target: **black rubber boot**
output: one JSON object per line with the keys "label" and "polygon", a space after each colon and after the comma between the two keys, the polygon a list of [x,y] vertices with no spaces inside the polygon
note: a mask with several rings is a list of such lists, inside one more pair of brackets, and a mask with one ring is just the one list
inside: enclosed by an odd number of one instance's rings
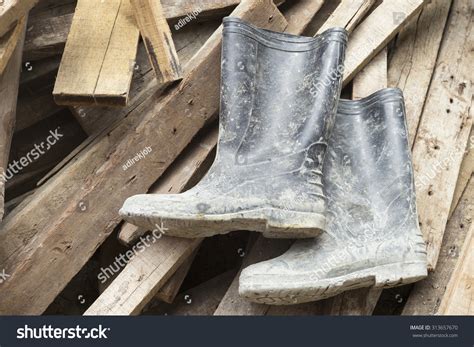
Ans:
{"label": "black rubber boot", "polygon": [[127,221],[142,227],[153,228],[155,224],[166,226],[168,235],[193,238],[225,233],[234,230],[251,230],[263,232],[267,237],[283,237],[300,238],[317,236],[325,227],[326,200],[322,187],[322,166],[327,144],[328,134],[333,124],[341,87],[342,73],[347,34],[344,29],[331,29],[314,38],[297,36],[258,29],[238,19],[227,17],[224,21],[222,60],[220,127],[216,159],[208,173],[197,186],[182,194],[166,195],[138,195],[127,199],[120,213]]}
{"label": "black rubber boot", "polygon": [[400,89],[385,89],[359,101],[340,101],[335,126],[329,141],[324,171],[325,188],[328,198],[328,219],[326,232],[315,239],[298,241],[282,256],[247,267],[242,273],[240,279],[240,294],[255,302],[271,304],[292,304],[318,300],[333,296],[347,290],[363,287],[389,287],[414,282],[427,276],[426,248],[418,224],[411,158],[408,141],[403,98]]}

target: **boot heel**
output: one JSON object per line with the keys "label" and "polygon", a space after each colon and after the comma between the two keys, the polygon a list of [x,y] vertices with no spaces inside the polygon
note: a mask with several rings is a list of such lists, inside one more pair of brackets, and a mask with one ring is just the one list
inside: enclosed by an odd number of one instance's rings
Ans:
{"label": "boot heel", "polygon": [[308,212],[301,212],[278,209],[268,209],[265,211],[266,217],[266,227],[263,236],[269,238],[313,238],[318,236],[325,230],[326,224],[326,219],[323,214]]}
{"label": "boot heel", "polygon": [[392,287],[396,286],[415,282],[427,277],[427,264],[423,262],[415,262],[411,263],[398,263],[381,266],[377,267],[376,272],[376,280],[375,287],[379,288]]}

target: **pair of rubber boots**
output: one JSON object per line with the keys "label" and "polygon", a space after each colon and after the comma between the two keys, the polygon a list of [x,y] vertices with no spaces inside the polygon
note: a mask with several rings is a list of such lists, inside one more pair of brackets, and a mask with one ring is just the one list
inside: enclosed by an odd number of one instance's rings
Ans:
{"label": "pair of rubber boots", "polygon": [[426,276],[426,248],[418,225],[412,169],[402,92],[397,89],[385,89],[359,101],[339,100],[347,35],[344,29],[333,28],[314,38],[295,36],[258,29],[237,19],[227,17],[224,21],[222,56],[220,124],[216,159],[205,177],[193,188],[181,194],[157,195],[138,195],[127,199],[120,213],[129,222],[151,230],[158,224],[167,227],[167,235],[191,238],[211,236],[237,230],[253,230],[274,238],[301,238],[281,257],[252,265],[244,269],[240,277],[240,294],[253,301],[272,304],[292,304],[323,299],[350,289],[372,286],[387,287],[416,281]]}

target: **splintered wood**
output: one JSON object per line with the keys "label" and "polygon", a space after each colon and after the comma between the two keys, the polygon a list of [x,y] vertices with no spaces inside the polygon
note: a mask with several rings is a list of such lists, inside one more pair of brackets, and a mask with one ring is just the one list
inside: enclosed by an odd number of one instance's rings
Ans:
{"label": "splintered wood", "polygon": [[126,105],[135,64],[139,33],[129,0],[109,0],[105,1],[85,0],[79,0],[76,9],[73,21],[64,52],[53,92],[57,104],[74,105]]}
{"label": "splintered wood", "polygon": [[168,26],[160,0],[129,0],[131,1],[140,31],[142,37],[146,47],[151,64],[156,74],[159,83],[165,83],[177,80],[182,77],[182,72],[169,26]]}

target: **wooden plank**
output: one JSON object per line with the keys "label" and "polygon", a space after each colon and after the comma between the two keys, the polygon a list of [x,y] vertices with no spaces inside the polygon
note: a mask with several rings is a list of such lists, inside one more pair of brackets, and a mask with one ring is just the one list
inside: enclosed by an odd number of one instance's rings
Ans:
{"label": "wooden plank", "polygon": [[[153,94],[163,90],[163,86],[158,85],[143,44],[140,44],[137,55],[136,66],[130,92],[129,106],[120,109],[103,107],[91,107],[83,106],[71,108],[76,118],[88,135],[94,135],[125,117],[139,104],[148,97]],[[220,25],[221,20],[189,25],[181,29],[173,35],[179,58],[185,70],[190,70],[189,62],[197,51]]]}
{"label": "wooden plank", "polygon": [[395,42],[394,52],[389,64],[388,78],[390,87],[397,87],[403,90],[405,102],[410,145],[413,146],[414,140],[435,65],[445,26],[451,4],[451,0],[433,0],[424,6],[420,14],[411,20],[407,27],[403,28],[399,34]]}
{"label": "wooden plank", "polygon": [[139,37],[139,33],[129,0],[112,0],[100,2],[93,0],[79,0],[60,65],[53,94],[58,104],[71,105],[126,105],[133,73]]}
{"label": "wooden plank", "polygon": [[18,43],[22,38],[24,34],[24,28],[27,20],[27,16],[23,16],[18,22],[14,28],[4,35],[0,37],[0,74],[2,74],[8,63]]}
{"label": "wooden plank", "polygon": [[[127,127],[121,127],[93,148],[97,156],[79,156],[74,164],[66,168],[69,175],[58,175],[35,194],[37,199],[17,212],[4,224],[4,233],[0,234],[0,263],[5,264],[5,270],[13,275],[0,287],[0,295],[9,295],[11,300],[0,302],[0,312],[12,312],[25,313],[42,312],[71,278],[75,275],[106,237],[120,221],[118,211],[127,197],[134,194],[146,192],[149,188],[191,140],[202,126],[217,112],[219,106],[221,30],[217,30],[193,59],[192,67],[180,85],[170,91],[165,97],[158,99],[151,97],[132,112],[127,121],[135,117],[139,123],[122,133]],[[270,0],[255,0],[242,3],[232,14],[258,26],[276,30],[284,29],[287,23]],[[30,219],[35,212],[30,209],[44,199],[50,201],[53,187],[62,182],[68,186],[85,171],[89,172],[99,158],[103,163],[77,189],[64,187],[59,190],[69,196],[64,205],[63,195],[49,203],[48,209],[61,201],[61,205],[48,217],[52,217],[47,224],[44,215],[47,210],[42,206],[43,215],[36,219]],[[147,146],[153,149],[146,159],[138,162],[126,171],[122,169],[123,163]],[[20,224],[26,225],[34,220],[34,225],[24,229],[15,228],[15,233],[7,233],[10,227]],[[118,141],[109,153],[107,143],[114,140]],[[76,162],[88,159],[93,162],[83,166]],[[21,221],[17,219],[28,211],[29,217]],[[78,211],[78,205],[90,207]],[[104,163],[103,154],[107,157]],[[104,200],[105,191],[108,197]],[[208,86],[203,90],[202,85]]]}
{"label": "wooden plank", "polygon": [[346,54],[343,84],[347,84],[375,55],[377,55],[408,21],[419,13],[424,3],[424,0],[402,0],[398,1],[388,0],[384,0],[381,4],[372,11],[357,27],[351,35],[348,45]]}
{"label": "wooden plank", "polygon": [[0,38],[4,35],[15,26],[18,20],[28,14],[29,10],[39,1],[37,0],[3,0],[0,3]]}
{"label": "wooden plank", "polygon": [[[94,147],[97,143],[106,137],[110,139],[110,133],[120,126],[128,129],[133,123],[132,119],[141,117],[136,113],[130,114],[135,108],[150,96],[158,97],[164,90],[163,86],[158,86],[151,67],[147,58],[146,50],[140,44],[137,56],[137,69],[134,74],[130,97],[130,102],[128,106],[120,109],[103,107],[75,107],[71,108],[74,116],[86,133],[90,135],[87,141],[80,145],[37,183],[41,185],[48,180],[74,159],[74,158],[86,148]],[[176,34],[175,42],[178,50],[178,54],[183,64],[185,71],[190,70],[189,63],[194,55],[202,46],[217,28],[221,23],[213,22],[199,23],[182,29]],[[107,141],[109,147],[113,149],[113,141]],[[128,117],[129,122],[121,122],[124,117]]]}
{"label": "wooden plank", "polygon": [[135,13],[135,17],[139,27],[141,35],[145,44],[151,64],[155,72],[159,84],[175,81],[182,78],[182,71],[169,26],[168,26],[160,0],[130,0]]}
{"label": "wooden plank", "polygon": [[275,239],[267,239],[262,236],[258,236],[258,238],[244,259],[241,269],[235,277],[216,310],[213,315],[237,316],[246,315],[257,316],[266,314],[270,306],[262,304],[258,304],[248,301],[240,296],[238,292],[240,274],[243,269],[248,266],[255,263],[271,259],[282,254],[288,249],[292,242],[284,239],[279,240]]}
{"label": "wooden plank", "polygon": [[184,280],[185,279],[192,264],[199,247],[197,247],[195,251],[184,262],[170,278],[158,291],[153,300],[158,300],[167,303],[171,304],[175,299],[177,295]]}
{"label": "wooden plank", "polygon": [[228,271],[180,294],[178,299],[171,304],[167,304],[160,302],[151,304],[143,313],[145,315],[170,315],[195,316],[212,315],[216,309],[235,275],[235,271]]}
{"label": "wooden plank", "polygon": [[318,31],[318,35],[319,34],[330,28],[335,27],[341,27],[345,28],[348,32],[352,32],[359,23],[368,12],[374,4],[375,4],[376,0],[353,0],[351,1],[342,1],[339,5]]}
{"label": "wooden plank", "polygon": [[[74,6],[68,3],[62,5],[62,9],[52,12],[47,8],[41,13],[33,15],[30,21],[25,44],[24,61],[32,61],[48,57],[62,53],[68,36],[73,19]],[[229,14],[235,6],[237,6],[240,0],[201,0],[191,2],[187,0],[178,3],[174,0],[161,0],[164,14],[168,21],[175,23],[182,17],[186,25],[183,27],[178,27],[179,31],[184,29],[189,25],[185,18],[187,17],[190,23],[194,17],[193,13],[199,13],[196,17],[196,21],[203,19],[207,20],[217,18],[221,16]],[[45,11],[49,15],[43,15]]]}
{"label": "wooden plank", "polygon": [[355,100],[368,96],[381,89],[387,87],[387,50],[385,47],[377,56],[373,58],[371,62],[357,74],[353,81],[353,91],[352,98]]}
{"label": "wooden plank", "polygon": [[[84,315],[129,315],[138,314],[148,301],[151,300],[158,290],[171,276],[186,259],[198,246],[201,240],[197,239],[193,240],[179,240],[169,237],[163,236],[152,243],[142,252],[138,253],[131,259],[123,270],[92,305],[88,309]],[[150,267],[155,271],[149,272]]]}
{"label": "wooden plank", "polygon": [[471,128],[468,145],[463,159],[458,177],[454,194],[449,214],[450,219],[455,209],[456,208],[469,180],[474,172],[474,128]]}
{"label": "wooden plank", "polygon": [[288,33],[292,33],[299,34],[303,32],[317,13],[323,4],[325,0],[300,0],[300,1],[287,4],[291,6],[284,11],[284,15],[288,22],[288,26],[285,31]]}
{"label": "wooden plank", "polygon": [[473,235],[474,231],[474,225],[471,225],[467,235],[457,263],[443,297],[437,314],[442,315],[457,315],[472,316],[474,313],[474,239]]}
{"label": "wooden plank", "polygon": [[435,269],[437,261],[462,160],[472,125],[472,118],[469,113],[472,105],[472,72],[468,63],[474,61],[473,38],[471,19],[471,13],[468,0],[455,0],[450,15],[426,101],[423,111],[413,150],[413,158],[417,196],[417,203],[421,228],[427,243],[429,269]]}
{"label": "wooden plank", "polygon": [[415,284],[411,292],[403,309],[403,315],[432,315],[436,313],[458,259],[464,241],[468,230],[472,227],[472,217],[474,213],[474,179],[471,178],[458,205],[448,223],[444,236],[436,271],[432,272],[427,278]]}
{"label": "wooden plank", "polygon": [[8,163],[12,138],[14,130],[16,115],[16,109],[19,83],[21,64],[21,60],[24,37],[26,29],[26,22],[23,22],[22,32],[12,55],[4,71],[0,76],[0,164],[0,222],[3,218],[4,212],[4,204],[6,176],[6,170]]}

